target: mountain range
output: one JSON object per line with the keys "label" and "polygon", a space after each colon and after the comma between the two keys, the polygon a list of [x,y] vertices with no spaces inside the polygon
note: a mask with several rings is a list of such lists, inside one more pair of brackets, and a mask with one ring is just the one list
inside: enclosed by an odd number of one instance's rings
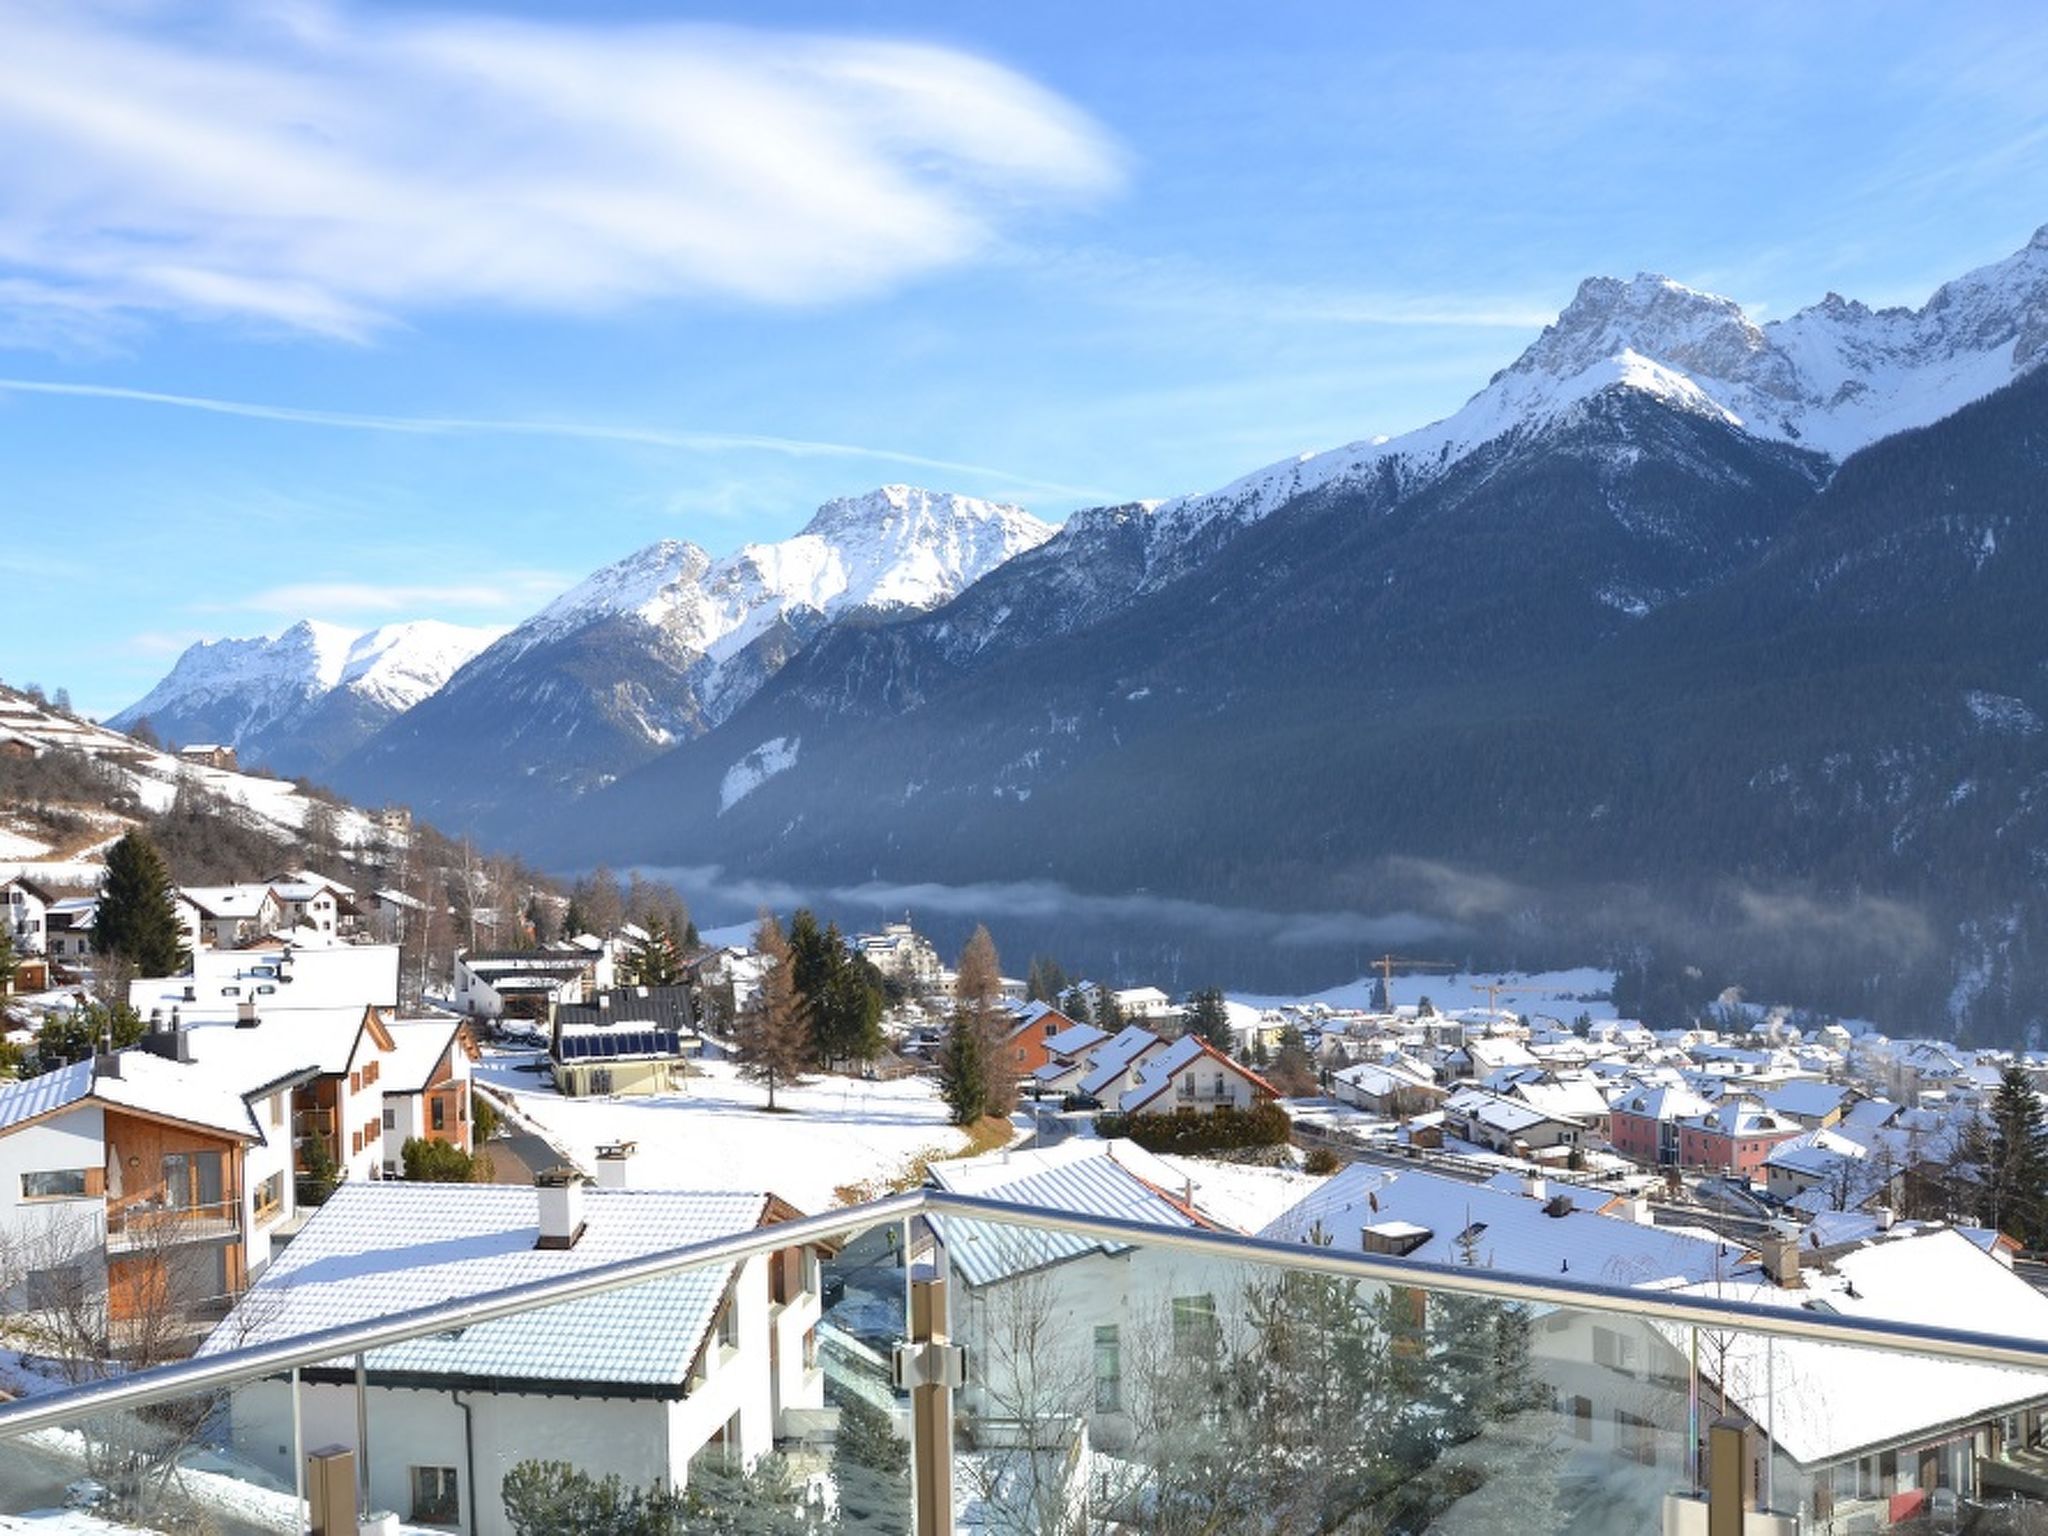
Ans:
{"label": "mountain range", "polygon": [[[1209,494],[1075,512],[1056,533],[1015,510],[896,488],[827,507],[799,538],[714,561],[691,545],[659,545],[599,574],[477,655],[442,687],[333,764],[340,787],[511,836],[553,861],[704,865],[826,888],[1043,882],[1093,898],[1136,895],[1122,933],[1077,918],[1045,939],[1125,955],[1178,968],[1346,963],[1405,930],[1498,964],[1563,956],[1683,956],[1706,979],[1780,989],[1837,1009],[2015,1035],[2048,1014],[2048,981],[2030,959],[2048,924],[2033,888],[2047,859],[2048,684],[2047,549],[2039,531],[2048,444],[2048,228],[2013,256],[1943,286],[1921,309],[1873,309],[1836,297],[1764,326],[1729,301],[1656,276],[1588,279],[1552,326],[1450,418],[1415,432],[1283,461]],[[1174,902],[1276,919],[1252,921],[1167,933]]]}
{"label": "mountain range", "polygon": [[332,624],[305,619],[276,636],[201,642],[185,650],[171,671],[146,696],[107,721],[124,732],[146,719],[160,737],[184,743],[211,742],[235,746],[241,759],[292,776],[324,774],[334,762],[436,692],[501,631],[422,620],[389,625],[359,634]]}

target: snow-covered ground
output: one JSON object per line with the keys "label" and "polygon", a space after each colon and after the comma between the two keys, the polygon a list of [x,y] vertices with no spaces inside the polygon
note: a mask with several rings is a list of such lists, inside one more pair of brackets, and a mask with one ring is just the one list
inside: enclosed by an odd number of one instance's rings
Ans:
{"label": "snow-covered ground", "polygon": [[[1570,1021],[1583,1013],[1597,1021],[1617,1017],[1610,995],[1616,978],[1613,972],[1591,967],[1533,973],[1518,972],[1395,974],[1390,985],[1390,1001],[1394,1007],[1413,1006],[1428,997],[1440,1011],[1451,1012],[1486,1005],[1488,986],[1498,983],[1499,1005],[1517,1012],[1550,1015]],[[1297,997],[1232,993],[1229,1000],[1262,1009],[1317,1002],[1335,1009],[1364,1009],[1370,1007],[1378,975],[1372,974],[1310,995]]]}
{"label": "snow-covered ground", "polygon": [[591,1168],[598,1145],[626,1140],[638,1143],[632,1178],[643,1187],[773,1191],[805,1211],[820,1211],[838,1203],[837,1188],[893,1179],[919,1155],[953,1156],[967,1145],[931,1082],[918,1077],[883,1083],[823,1075],[804,1087],[777,1089],[778,1114],[766,1113],[766,1089],[741,1079],[731,1063],[703,1062],[683,1093],[643,1098],[563,1098],[532,1073],[517,1070],[509,1057],[480,1063],[478,1076],[514,1098],[519,1111]]}

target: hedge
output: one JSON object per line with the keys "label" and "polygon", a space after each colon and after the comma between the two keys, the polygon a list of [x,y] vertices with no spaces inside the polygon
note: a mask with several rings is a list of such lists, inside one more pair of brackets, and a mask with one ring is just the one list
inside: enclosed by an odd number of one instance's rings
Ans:
{"label": "hedge", "polygon": [[1226,1105],[1204,1114],[1184,1107],[1167,1114],[1102,1114],[1096,1120],[1097,1135],[1106,1138],[1127,1138],[1149,1151],[1185,1154],[1285,1144],[1291,1137],[1292,1123],[1285,1110],[1268,1101],[1245,1111]]}

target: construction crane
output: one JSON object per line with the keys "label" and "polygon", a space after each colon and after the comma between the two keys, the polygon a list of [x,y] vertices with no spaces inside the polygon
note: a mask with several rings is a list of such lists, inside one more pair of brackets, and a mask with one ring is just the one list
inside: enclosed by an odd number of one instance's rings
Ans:
{"label": "construction crane", "polygon": [[1388,954],[1384,954],[1368,963],[1380,971],[1383,986],[1391,1006],[1391,982],[1395,968],[1399,967],[1406,971],[1438,971],[1456,974],[1461,967],[1447,962],[1436,962]]}
{"label": "construction crane", "polygon": [[1514,995],[1529,989],[1510,986],[1505,983],[1496,981],[1483,984],[1476,984],[1471,986],[1470,990],[1486,993],[1489,1014],[1497,1013],[1497,997],[1502,994]]}

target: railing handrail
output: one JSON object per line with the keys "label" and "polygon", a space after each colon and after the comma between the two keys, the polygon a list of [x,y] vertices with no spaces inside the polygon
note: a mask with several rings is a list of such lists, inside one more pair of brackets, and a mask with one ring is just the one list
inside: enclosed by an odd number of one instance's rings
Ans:
{"label": "railing handrail", "polygon": [[927,1188],[454,1301],[191,1360],[0,1406],[0,1441],[93,1414],[132,1408],[273,1375],[725,1263],[918,1216],[965,1218],[1223,1260],[1533,1304],[1605,1311],[1677,1326],[1743,1331],[1772,1337],[1896,1351],[1953,1361],[2042,1372],[2048,1396],[2048,1342],[1639,1289],[1582,1280],[1540,1279],[1489,1269],[1440,1264],[1193,1228],[1177,1228],[1011,1203]]}

